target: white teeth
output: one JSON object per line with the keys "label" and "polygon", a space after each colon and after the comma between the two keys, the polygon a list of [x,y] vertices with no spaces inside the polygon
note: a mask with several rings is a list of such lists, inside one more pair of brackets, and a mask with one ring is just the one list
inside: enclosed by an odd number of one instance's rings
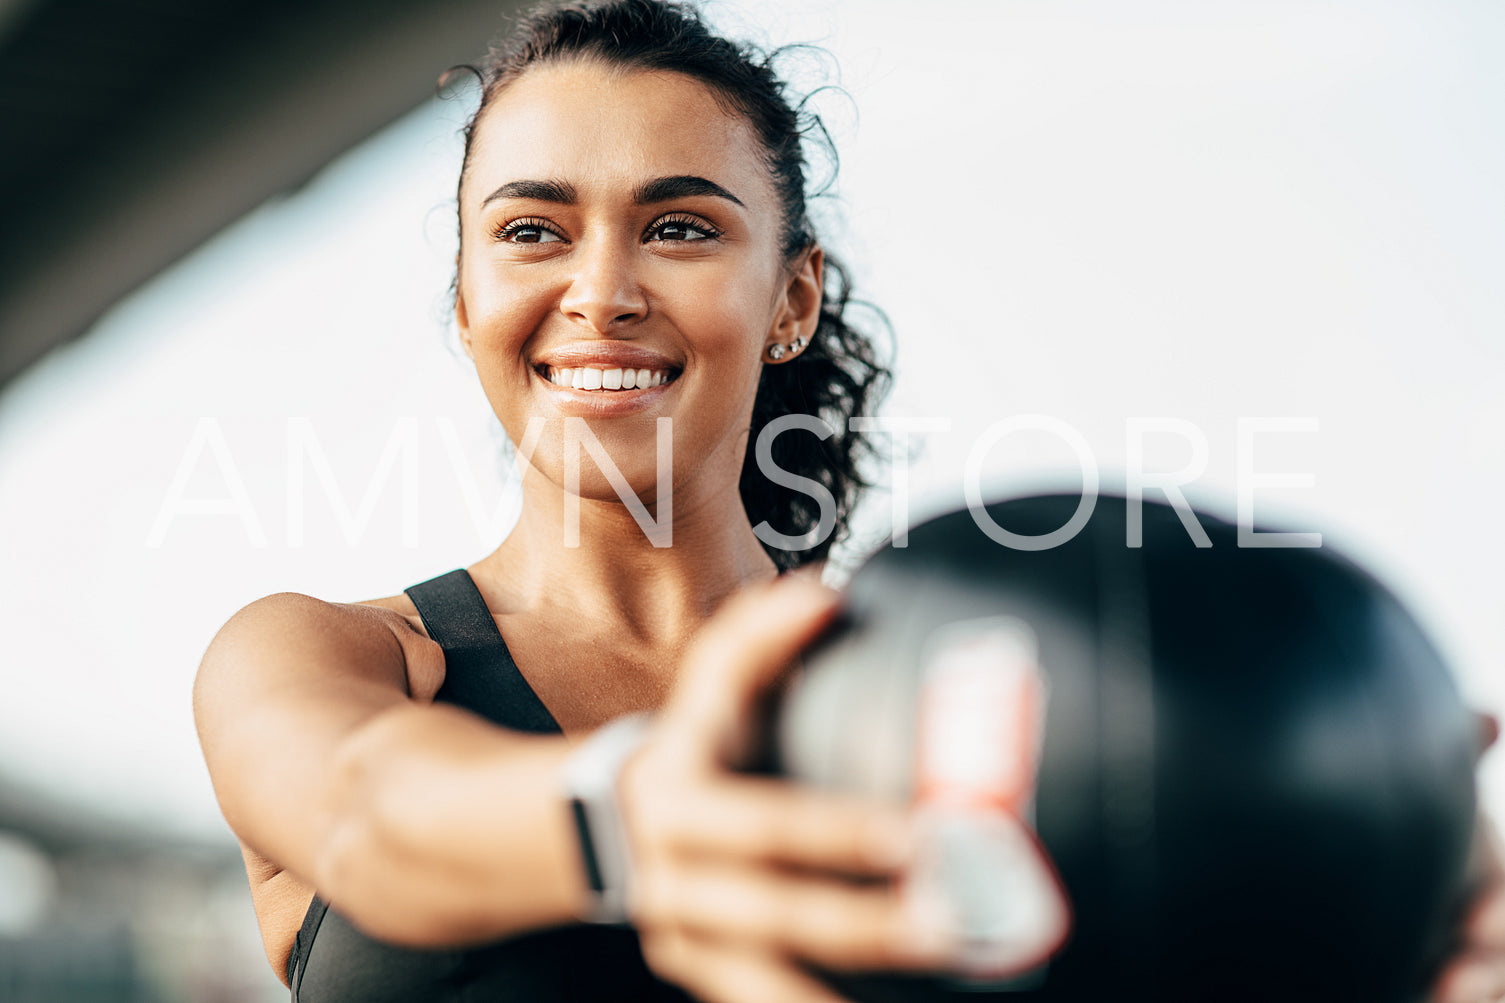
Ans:
{"label": "white teeth", "polygon": [[553,384],[578,390],[626,390],[651,388],[669,382],[669,370],[631,369],[598,369],[587,367],[547,367],[544,372],[547,380]]}

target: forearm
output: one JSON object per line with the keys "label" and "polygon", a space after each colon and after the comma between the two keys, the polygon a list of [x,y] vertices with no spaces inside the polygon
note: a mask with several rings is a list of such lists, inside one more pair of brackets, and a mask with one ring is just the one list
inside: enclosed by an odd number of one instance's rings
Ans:
{"label": "forearm", "polygon": [[333,808],[316,857],[313,878],[319,893],[372,936],[412,946],[433,947],[473,943],[571,920],[583,894],[575,840],[560,793],[559,768],[570,747],[561,737],[510,733],[450,706],[413,704],[383,713],[347,738],[339,747],[329,795]]}

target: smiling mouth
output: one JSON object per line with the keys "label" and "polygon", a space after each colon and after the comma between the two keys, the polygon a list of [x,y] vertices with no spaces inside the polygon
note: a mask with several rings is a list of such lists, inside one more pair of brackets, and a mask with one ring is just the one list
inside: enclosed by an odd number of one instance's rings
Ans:
{"label": "smiling mouth", "polygon": [[672,382],[679,374],[677,370],[588,367],[564,367],[542,366],[539,370],[541,376],[549,382],[559,386],[588,391],[618,391],[649,388]]}

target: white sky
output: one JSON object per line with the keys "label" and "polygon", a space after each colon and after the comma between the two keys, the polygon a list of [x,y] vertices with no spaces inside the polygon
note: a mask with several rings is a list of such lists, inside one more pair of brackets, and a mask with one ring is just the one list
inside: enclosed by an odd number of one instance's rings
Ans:
{"label": "white sky", "polygon": [[[850,100],[823,97],[843,160],[830,242],[854,264],[863,293],[887,309],[897,333],[899,375],[889,414],[950,417],[952,431],[933,436],[910,474],[916,512],[959,500],[968,448],[999,417],[1045,412],[1080,430],[1110,482],[1125,467],[1127,419],[1163,415],[1193,422],[1207,434],[1209,464],[1189,495],[1227,512],[1237,489],[1239,417],[1316,418],[1318,431],[1261,434],[1256,469],[1312,473],[1315,486],[1259,489],[1256,509],[1352,552],[1415,605],[1479,703],[1505,709],[1505,624],[1495,570],[1505,553],[1496,500],[1505,493],[1505,188],[1505,9],[1491,2],[1102,2],[912,3],[830,0],[716,6],[722,24],[772,41],[817,40],[835,55]],[[188,689],[204,645],[233,610],[262,594],[289,589],[341,600],[388,594],[486,553],[507,521],[494,419],[440,321],[453,251],[452,198],[460,107],[438,103],[409,116],[291,198],[265,206],[114,311],[89,338],[55,354],[0,396],[0,582],[0,768],[86,807],[188,833],[223,834],[193,733]],[[304,544],[289,542],[289,428],[307,430],[352,511],[373,482],[369,518],[350,544],[312,461],[305,464]],[[1059,441],[1037,433],[1011,438],[988,457],[990,485],[1073,484],[1074,458]],[[203,512],[154,526],[181,466],[188,497],[228,498],[238,477],[255,520]],[[386,447],[410,436],[416,464],[416,528],[406,546],[402,467],[374,479]],[[1145,440],[1148,467],[1174,470],[1191,454],[1186,440],[1162,433]],[[888,526],[881,495],[864,514],[870,537]],[[1505,807],[1505,771],[1487,768],[1490,799]]]}

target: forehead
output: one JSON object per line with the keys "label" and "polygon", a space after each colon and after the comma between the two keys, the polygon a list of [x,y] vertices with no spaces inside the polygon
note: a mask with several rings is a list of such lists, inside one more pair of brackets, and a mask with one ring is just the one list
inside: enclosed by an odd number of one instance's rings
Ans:
{"label": "forehead", "polygon": [[568,180],[588,196],[627,190],[647,178],[694,174],[715,181],[738,195],[746,203],[773,201],[773,191],[757,136],[747,119],[722,105],[708,87],[693,78],[669,71],[626,70],[582,61],[534,67],[498,94],[477,123],[466,184],[468,191],[490,191],[497,185],[522,178]]}

